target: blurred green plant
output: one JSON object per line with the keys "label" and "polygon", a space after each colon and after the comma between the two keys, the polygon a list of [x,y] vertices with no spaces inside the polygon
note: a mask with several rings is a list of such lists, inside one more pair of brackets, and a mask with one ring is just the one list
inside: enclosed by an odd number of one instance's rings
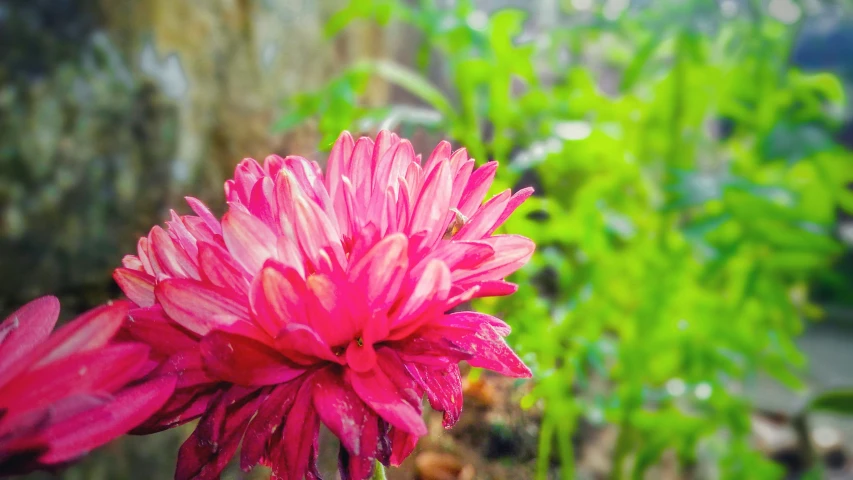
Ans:
{"label": "blurred green plant", "polygon": [[[724,16],[715,2],[655,2],[646,8],[615,11],[610,7],[561,12],[560,27],[525,30],[526,13],[506,9],[487,15],[465,0],[443,10],[434,1],[354,0],[329,21],[327,34],[334,35],[352,21],[402,22],[416,28],[424,38],[412,68],[385,60],[357,62],[323,88],[289,100],[280,129],[315,120],[324,136],[321,148],[328,148],[341,129],[424,128],[444,134],[480,160],[495,159],[503,162],[495,190],[533,181],[539,190],[508,223],[505,229],[532,237],[539,247],[532,261],[516,278],[523,288],[508,298],[482,300],[478,307],[503,316],[516,330],[510,338],[535,368],[536,387],[522,402],[526,408],[539,403],[543,407],[537,478],[546,479],[552,456],[560,459],[561,478],[575,478],[572,434],[581,418],[619,426],[611,478],[642,478],[667,450],[676,453],[682,472],[695,470],[700,455],[713,463],[720,479],[780,478],[784,472],[752,449],[749,441],[751,404],[736,391],[761,371],[794,388],[800,387],[797,371],[805,361],[793,342],[802,329],[802,319],[820,317],[820,309],[809,302],[809,284],[826,272],[843,249],[834,234],[837,208],[853,213],[853,156],[832,140],[845,103],[844,88],[833,75],[804,73],[787,64],[797,27],[770,16],[758,2],[746,2],[746,13]],[[359,98],[373,76],[381,78],[418,98],[424,105],[361,106]],[[448,89],[431,80],[431,61],[439,60]]]}

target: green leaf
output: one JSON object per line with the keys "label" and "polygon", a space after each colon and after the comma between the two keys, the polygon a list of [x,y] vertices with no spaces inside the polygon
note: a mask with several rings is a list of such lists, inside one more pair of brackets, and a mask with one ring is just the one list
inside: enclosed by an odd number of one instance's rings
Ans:
{"label": "green leaf", "polygon": [[272,129],[274,133],[283,133],[292,129],[306,120],[311,116],[299,111],[291,111],[278,119],[273,125]]}
{"label": "green leaf", "polygon": [[667,38],[666,31],[655,31],[652,37],[647,40],[634,55],[632,60],[625,70],[622,77],[620,85],[620,92],[630,91],[638,80],[644,68],[652,56]]}
{"label": "green leaf", "polygon": [[355,64],[351,70],[375,74],[389,82],[404,89],[424,101],[447,118],[455,118],[455,113],[451,103],[438,88],[433,85],[427,78],[416,72],[392,61],[384,60],[365,60]]}
{"label": "green leaf", "polygon": [[824,392],[812,399],[809,405],[809,410],[816,411],[821,411],[849,415],[853,415],[853,388],[843,388],[841,389]]}

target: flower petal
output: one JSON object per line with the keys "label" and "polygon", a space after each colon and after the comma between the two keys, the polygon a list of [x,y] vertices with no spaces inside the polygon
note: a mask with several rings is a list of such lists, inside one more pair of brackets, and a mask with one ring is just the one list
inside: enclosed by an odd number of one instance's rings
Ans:
{"label": "flower petal", "polygon": [[431,319],[430,313],[441,314],[451,286],[451,272],[441,260],[431,260],[418,279],[413,289],[405,298],[401,306],[393,314],[391,326],[391,333],[387,338],[391,340],[402,339],[409,335]]}
{"label": "flower petal", "polygon": [[0,326],[0,386],[22,369],[28,365],[16,363],[49,336],[57,320],[59,313],[59,300],[51,295],[31,301],[10,315]]}
{"label": "flower petal", "polygon": [[39,355],[34,367],[40,367],[75,353],[81,353],[104,347],[115,335],[126,319],[130,306],[130,302],[122,301],[96,308],[82,315],[59,329],[55,332],[32,353]]}
{"label": "flower petal", "polygon": [[334,200],[340,186],[341,177],[348,172],[348,163],[352,154],[354,145],[354,141],[350,133],[345,131],[338,138],[332,148],[327,164],[325,179],[325,183],[330,196]]}
{"label": "flower petal", "polygon": [[312,376],[312,392],[315,410],[322,421],[342,443],[349,453],[355,456],[373,456],[378,439],[377,420],[376,415],[367,407],[353,390],[343,382],[342,373],[331,368],[325,368]]}
{"label": "flower petal", "polygon": [[239,264],[236,263],[234,259],[223,247],[205,242],[198,242],[198,257],[200,273],[203,280],[219,287],[232,291],[242,293],[247,292],[249,283],[246,279]]}
{"label": "flower petal", "polygon": [[354,390],[364,402],[386,421],[395,426],[415,435],[421,436],[427,433],[426,426],[419,410],[410,403],[411,395],[404,392],[404,388],[400,388],[381,367],[378,363],[375,368],[367,372],[356,372],[352,370],[347,370],[347,376]]}
{"label": "flower petal", "polygon": [[290,362],[274,349],[255,340],[248,338],[220,331],[212,331],[202,339],[200,347],[206,368],[212,373],[223,380],[243,386],[258,386],[280,384],[291,380],[303,374],[304,370]]}
{"label": "flower petal", "polygon": [[466,188],[460,200],[457,209],[464,215],[469,218],[479,209],[484,199],[486,194],[491,186],[498,166],[497,162],[492,161],[485,164],[473,172],[468,180]]}
{"label": "flower petal", "polygon": [[230,298],[227,291],[218,289],[193,280],[179,279],[168,279],[159,283],[155,289],[155,294],[168,316],[180,325],[197,334],[203,335],[215,328],[229,325],[241,318],[248,318],[248,312],[246,308]]}
{"label": "flower petal", "polygon": [[110,392],[135,379],[148,358],[149,347],[139,344],[118,344],[93,351],[78,353],[63,358],[59,361],[29,371],[24,375],[15,378],[0,389],[0,402],[11,412],[21,412],[40,408],[71,394],[98,391]]}
{"label": "flower petal", "polygon": [[450,202],[452,183],[452,179],[450,175],[450,164],[443,161],[434,171],[430,172],[418,196],[408,228],[411,234],[422,232],[428,232],[424,240],[426,245],[432,245],[443,235],[448,223],[450,213]]}
{"label": "flower petal", "polygon": [[284,478],[297,479],[302,479],[310,465],[311,459],[310,453],[318,436],[319,426],[319,419],[314,409],[311,397],[311,381],[306,381],[300,387],[293,406],[287,416],[282,433],[282,439],[287,442],[284,446],[284,461],[286,465],[288,475]]}
{"label": "flower petal", "polygon": [[262,398],[258,391],[239,389],[233,389],[221,393],[202,418],[192,435],[184,442],[179,451],[175,480],[208,480],[219,479],[221,473],[236,451],[247,425],[255,413]]}
{"label": "flower petal", "polygon": [[155,283],[155,279],[150,275],[141,271],[124,268],[117,268],[113,275],[115,281],[127,297],[136,304],[141,307],[148,307],[154,305],[155,301],[154,291]]}
{"label": "flower petal", "polygon": [[259,219],[242,209],[233,206],[223,217],[222,224],[222,235],[229,252],[240,265],[249,273],[253,275],[259,271],[267,259],[274,256],[276,245],[276,237],[272,230]]}
{"label": "flower petal", "polygon": [[433,409],[443,412],[443,427],[449,428],[456,424],[462,412],[463,396],[460,370],[458,364],[452,364],[445,367],[435,368],[414,364],[409,364],[406,368],[418,382],[427,394],[428,399]]}
{"label": "flower petal", "polygon": [[499,333],[500,327],[496,328],[485,322],[474,324],[468,321],[468,312],[462,312],[462,316],[456,312],[445,316],[441,325],[432,325],[427,334],[431,338],[446,338],[464,350],[468,351],[472,356],[468,361],[472,366],[486,368],[507,376],[527,378],[533,376],[528,368],[507,344]]}
{"label": "flower petal", "polygon": [[285,356],[297,364],[306,365],[312,365],[322,360],[343,364],[343,360],[335,355],[330,348],[310,326],[296,323],[292,323],[285,326],[279,333],[275,341],[276,348]]}
{"label": "flower petal", "polygon": [[391,449],[390,464],[394,466],[400,466],[403,462],[412,452],[416,446],[418,441],[418,436],[409,433],[399,428],[392,427],[389,432],[389,436],[391,441]]}
{"label": "flower petal", "polygon": [[455,284],[465,284],[473,282],[498,281],[502,280],[507,276],[516,271],[529,261],[535,249],[535,245],[529,238],[518,235],[498,235],[481,240],[481,242],[490,245],[495,253],[492,257],[470,270],[464,270],[458,269],[453,272],[453,279]]}
{"label": "flower petal", "polygon": [[304,300],[307,294],[307,288],[304,280],[297,271],[272,260],[267,262],[253,282],[251,289],[250,303],[255,321],[274,338],[284,326],[290,323],[300,323],[305,324],[309,322]]}
{"label": "flower petal", "polygon": [[534,190],[532,187],[526,187],[516,192],[510,199],[504,210],[487,234],[492,234],[497,228],[501,226],[512,213],[528,198],[533,194]]}
{"label": "flower petal", "polygon": [[408,241],[405,235],[398,233],[384,238],[374,245],[352,268],[350,276],[353,285],[362,287],[369,310],[387,308],[396,298],[408,267]]}
{"label": "flower petal", "polygon": [[109,402],[84,414],[74,416],[63,422],[54,425],[42,432],[43,436],[51,439],[50,450],[39,460],[45,463],[54,464],[74,459],[93,449],[102,445],[127,432],[143,422],[163,405],[172,393],[175,382],[174,378],[165,377],[154,380],[123,390]]}
{"label": "flower petal", "polygon": [[123,326],[132,338],[148,345],[152,346],[152,351],[160,355],[169,356],[182,351],[194,349],[198,347],[198,340],[196,336],[167,317],[161,306],[157,305],[146,309],[133,309],[128,312],[128,321]]}
{"label": "flower petal", "polygon": [[243,440],[241,452],[241,468],[248,472],[259,463],[267,464],[271,453],[267,449],[274,432],[281,426],[295,399],[301,383],[295,382],[289,382],[276,385],[262,401],[255,416],[247,427]]}

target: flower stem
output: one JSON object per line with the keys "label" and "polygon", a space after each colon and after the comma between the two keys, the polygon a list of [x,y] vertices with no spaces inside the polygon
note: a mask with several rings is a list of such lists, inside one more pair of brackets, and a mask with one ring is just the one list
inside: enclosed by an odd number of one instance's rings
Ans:
{"label": "flower stem", "polygon": [[373,475],[371,480],[386,480],[385,470],[383,465],[378,461],[376,461]]}

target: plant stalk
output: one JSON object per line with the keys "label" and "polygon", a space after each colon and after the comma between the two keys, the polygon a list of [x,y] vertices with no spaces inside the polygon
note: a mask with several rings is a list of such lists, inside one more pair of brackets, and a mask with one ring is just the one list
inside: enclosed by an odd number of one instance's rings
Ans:
{"label": "plant stalk", "polygon": [[375,464],[374,472],[372,476],[372,480],[386,480],[386,476],[384,466],[377,460]]}

